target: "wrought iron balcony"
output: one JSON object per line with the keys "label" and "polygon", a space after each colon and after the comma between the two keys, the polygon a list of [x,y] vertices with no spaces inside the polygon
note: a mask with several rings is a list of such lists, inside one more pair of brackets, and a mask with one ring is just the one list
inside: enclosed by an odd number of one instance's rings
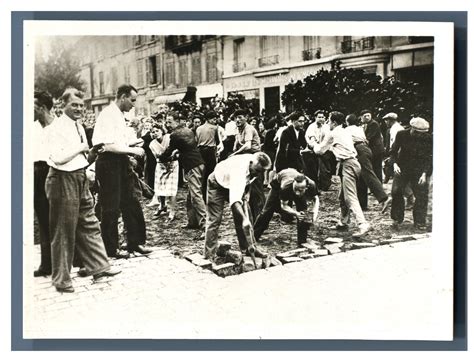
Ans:
{"label": "wrought iron balcony", "polygon": [[242,63],[234,63],[233,66],[233,72],[235,73],[240,72],[246,69],[246,63],[244,62]]}
{"label": "wrought iron balcony", "polygon": [[347,53],[365,50],[369,50],[374,49],[375,45],[375,37],[371,36],[373,37],[367,37],[354,41],[350,40],[346,40],[341,42],[341,49],[342,53]]}
{"label": "wrought iron balcony", "polygon": [[279,63],[279,55],[272,55],[274,56],[263,57],[258,59],[258,63],[259,67],[269,66],[271,65],[275,65]]}
{"label": "wrought iron balcony", "polygon": [[316,59],[320,59],[321,57],[321,48],[319,47],[317,48],[304,50],[302,51],[302,55],[303,61],[306,61]]}

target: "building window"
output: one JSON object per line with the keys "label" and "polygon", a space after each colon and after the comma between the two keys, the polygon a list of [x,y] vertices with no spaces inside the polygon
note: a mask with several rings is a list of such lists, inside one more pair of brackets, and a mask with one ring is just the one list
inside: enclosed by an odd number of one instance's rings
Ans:
{"label": "building window", "polygon": [[144,36],[138,35],[139,36],[135,36],[135,44],[133,45],[138,46],[142,44],[143,44],[144,40],[144,38],[143,40]]}
{"label": "building window", "polygon": [[117,89],[118,85],[118,78],[117,69],[116,67],[112,67],[111,70],[111,85],[112,91],[115,91]]}
{"label": "building window", "polygon": [[104,76],[104,72],[102,71],[100,72],[99,73],[99,94],[102,95],[105,93]]}
{"label": "building window", "polygon": [[261,56],[258,60],[259,67],[274,65],[279,63],[279,59],[278,52],[279,48],[278,41],[278,36],[261,36],[260,39],[260,52]]}
{"label": "building window", "polygon": [[147,76],[147,80],[148,84],[159,84],[159,80],[158,82],[159,77],[158,72],[159,68],[158,67],[158,61],[157,56],[152,56],[147,59],[147,70],[146,68]]}
{"label": "building window", "polygon": [[233,72],[238,72],[243,71],[246,67],[245,61],[244,63],[243,60],[243,49],[245,38],[242,38],[234,40],[233,46],[234,58],[233,68]]}
{"label": "building window", "polygon": [[303,39],[303,48],[302,57],[303,61],[317,59],[321,58],[321,47],[319,47],[319,36],[304,36]]}
{"label": "building window", "polygon": [[187,86],[188,82],[188,78],[187,59],[185,58],[179,60],[179,85],[180,87],[184,87]]}
{"label": "building window", "polygon": [[196,56],[192,58],[192,84],[195,85],[199,85],[201,82],[201,60],[200,56]]}
{"label": "building window", "polygon": [[144,86],[143,71],[143,63],[141,59],[139,60],[137,60],[137,85],[138,87],[142,87]]}
{"label": "building window", "polygon": [[130,74],[130,65],[125,65],[124,68],[124,82],[125,84],[129,84],[131,83]]}
{"label": "building window", "polygon": [[167,63],[166,64],[165,81],[167,86],[170,85],[174,85],[175,83],[175,66],[174,61],[172,61]]}
{"label": "building window", "polygon": [[215,54],[208,54],[207,57],[206,68],[207,82],[209,83],[213,83],[217,82],[217,68],[216,70],[217,62],[217,55]]}

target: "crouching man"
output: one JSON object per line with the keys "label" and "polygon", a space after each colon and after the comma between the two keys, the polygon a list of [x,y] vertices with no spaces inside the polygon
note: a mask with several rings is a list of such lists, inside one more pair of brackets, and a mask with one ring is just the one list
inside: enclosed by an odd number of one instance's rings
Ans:
{"label": "crouching man", "polygon": [[[319,207],[319,193],[315,184],[312,180],[292,168],[288,168],[279,172],[276,177],[271,183],[271,189],[262,212],[257,218],[255,224],[255,237],[258,242],[265,229],[267,229],[274,212],[284,212],[297,219],[297,241],[298,245],[304,244],[307,240],[307,234],[311,223],[307,221],[306,212],[308,208],[308,201],[314,199],[314,204],[312,222],[316,223]],[[291,207],[290,203],[295,204],[296,210]]]}
{"label": "crouching man", "polygon": [[89,188],[86,172],[86,168],[89,164],[87,156],[89,149],[84,129],[77,121],[81,118],[84,105],[82,93],[75,89],[68,89],[61,98],[65,106],[63,115],[53,122],[49,128],[48,136],[49,156],[48,162],[50,169],[46,180],[45,189],[49,204],[49,221],[51,240],[52,272],[52,281],[58,292],[74,292],[70,275],[75,251],[79,254],[88,275],[92,275],[94,280],[112,276],[121,272],[117,270],[112,270],[108,261],[103,241],[101,237],[99,223],[93,210],[94,204]]}
{"label": "crouching man", "polygon": [[[214,172],[209,175],[207,186],[207,217],[206,224],[204,257],[211,260],[215,255],[218,244],[218,229],[221,223],[224,207],[224,202],[228,200],[232,213],[236,232],[240,248],[244,252],[248,252],[249,244],[254,237],[253,232],[253,221],[249,212],[250,192],[253,183],[258,176],[262,175],[264,171],[270,169],[271,165],[271,160],[264,152],[258,152],[251,154],[235,155],[217,164]],[[261,257],[267,256],[256,248],[254,256]]]}

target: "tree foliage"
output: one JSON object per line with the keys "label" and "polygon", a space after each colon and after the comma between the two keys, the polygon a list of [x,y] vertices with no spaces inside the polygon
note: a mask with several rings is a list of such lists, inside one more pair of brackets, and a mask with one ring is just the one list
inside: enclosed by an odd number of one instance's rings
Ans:
{"label": "tree foliage", "polygon": [[328,111],[337,110],[346,114],[351,113],[358,113],[363,109],[368,109],[374,111],[374,116],[380,118],[388,112],[396,112],[401,120],[407,120],[414,116],[422,116],[431,122],[432,116],[432,97],[424,86],[418,83],[396,81],[394,77],[390,77],[383,80],[379,75],[366,73],[360,69],[345,68],[344,69],[319,70],[315,75],[311,75],[300,81],[290,83],[282,95],[283,104],[291,109],[301,109],[312,115],[316,110],[321,109]]}
{"label": "tree foliage", "polygon": [[47,91],[56,99],[61,96],[65,89],[72,87],[84,91],[84,84],[80,77],[80,62],[71,46],[66,46],[60,39],[56,39],[51,42],[51,51],[47,58],[37,58],[35,64],[35,88]]}

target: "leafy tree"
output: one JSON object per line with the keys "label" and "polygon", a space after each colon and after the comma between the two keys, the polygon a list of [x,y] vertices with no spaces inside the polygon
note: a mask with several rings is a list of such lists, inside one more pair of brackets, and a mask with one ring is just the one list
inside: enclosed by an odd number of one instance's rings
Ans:
{"label": "leafy tree", "polygon": [[398,82],[392,76],[383,80],[379,75],[365,73],[362,69],[342,68],[335,67],[330,70],[320,70],[314,75],[310,75],[303,80],[288,84],[282,96],[283,104],[290,109],[301,109],[310,114],[319,109],[340,111],[346,114],[359,112],[363,109],[369,109],[373,111],[375,117],[380,118],[388,112],[396,112],[401,120],[406,120],[414,116],[421,116],[431,121],[432,117],[432,98],[425,87],[416,82]]}
{"label": "leafy tree", "polygon": [[80,77],[80,62],[71,46],[67,46],[59,39],[54,39],[51,43],[51,50],[49,55],[45,58],[41,57],[37,57],[35,64],[35,88],[47,91],[56,99],[60,97],[66,88],[72,87],[84,91],[84,84]]}

